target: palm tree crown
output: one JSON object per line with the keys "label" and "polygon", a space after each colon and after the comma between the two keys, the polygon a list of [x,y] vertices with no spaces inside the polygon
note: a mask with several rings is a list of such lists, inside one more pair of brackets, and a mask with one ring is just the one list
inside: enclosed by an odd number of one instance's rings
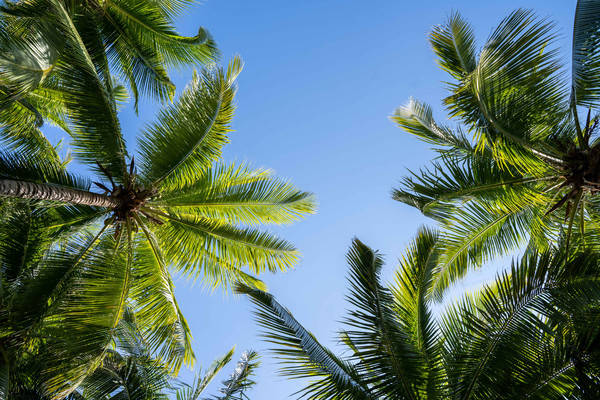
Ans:
{"label": "palm tree crown", "polygon": [[313,199],[309,193],[299,191],[287,182],[272,178],[267,170],[252,170],[245,166],[215,164],[226,141],[234,106],[235,79],[241,68],[241,61],[235,58],[226,71],[216,68],[199,73],[176,103],[163,109],[157,120],[143,132],[139,141],[139,173],[132,156],[129,162],[124,141],[112,109],[101,109],[94,98],[93,104],[85,104],[86,97],[80,100],[81,125],[92,129],[81,130],[74,136],[75,156],[97,172],[99,182],[94,182],[104,193],[89,192],[90,183],[67,172],[63,167],[48,159],[31,160],[15,152],[1,157],[0,196],[42,200],[76,209],[77,217],[64,223],[84,223],[91,228],[103,219],[103,225],[82,249],[81,259],[105,241],[110,232],[117,250],[123,250],[122,299],[133,296],[138,322],[151,335],[149,340],[174,369],[178,369],[181,361],[192,362],[192,356],[189,331],[173,295],[173,284],[168,272],[170,266],[193,277],[203,276],[206,282],[213,285],[226,285],[233,280],[241,280],[253,285],[261,285],[260,281],[241,270],[247,264],[253,273],[281,270],[291,267],[297,261],[297,251],[290,243],[250,226],[258,224],[287,223],[313,211]]}
{"label": "palm tree crown", "polygon": [[450,95],[443,100],[453,118],[457,119],[474,137],[469,140],[460,128],[454,129],[436,123],[430,107],[415,100],[395,112],[392,119],[408,132],[435,146],[440,156],[429,168],[411,174],[393,194],[396,199],[414,206],[441,222],[445,229],[445,239],[440,246],[445,271],[436,283],[439,293],[453,280],[463,275],[469,265],[476,265],[528,242],[530,250],[544,251],[561,237],[570,245],[592,246],[596,240],[588,235],[596,230],[600,215],[598,191],[600,187],[600,141],[598,137],[598,110],[600,103],[600,2],[596,0],[579,0],[577,4],[574,24],[571,80],[567,83],[555,44],[554,24],[538,19],[529,11],[517,10],[504,19],[493,32],[481,50],[477,53],[473,31],[459,14],[452,15],[447,23],[434,29],[429,38],[441,66],[454,80],[449,85]]}

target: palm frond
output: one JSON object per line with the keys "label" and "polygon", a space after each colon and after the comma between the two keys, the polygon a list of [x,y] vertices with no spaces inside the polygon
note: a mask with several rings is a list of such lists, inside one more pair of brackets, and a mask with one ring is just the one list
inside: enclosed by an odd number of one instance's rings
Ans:
{"label": "palm frond", "polygon": [[[126,155],[125,143],[120,130],[120,126],[116,113],[114,100],[106,89],[105,83],[99,75],[92,58],[87,49],[67,10],[59,0],[36,0],[37,7],[45,8],[51,16],[54,24],[49,32],[43,34],[61,34],[68,50],[63,56],[66,61],[55,67],[62,78],[62,90],[66,107],[70,118],[74,125],[72,141],[75,151],[75,156],[92,167],[98,163],[111,172],[113,179],[122,180],[126,171],[125,159]],[[96,171],[102,173],[102,168],[96,168]]]}
{"label": "palm frond", "polygon": [[[44,274],[44,285],[58,284],[59,290],[53,289],[53,299],[43,323],[44,335],[47,339],[40,352],[44,367],[42,377],[50,391],[60,395],[66,395],[76,387],[99,365],[111,341],[111,334],[122,314],[128,288],[130,260],[126,250],[127,244],[125,240],[111,240],[108,236],[104,236],[98,246],[97,251],[86,251],[96,239],[87,238],[81,243],[70,243],[69,247],[64,251],[54,253],[40,272]],[[42,276],[32,276],[32,279],[42,279]]]}
{"label": "palm frond", "polygon": [[178,400],[197,400],[209,384],[221,370],[223,368],[231,361],[235,348],[232,348],[223,356],[213,361],[213,362],[206,372],[203,373],[201,377],[200,376],[196,377],[195,381],[192,386],[186,385],[175,392],[176,398]]}
{"label": "palm frond", "polygon": [[574,25],[572,55],[572,96],[577,105],[589,107],[598,107],[600,98],[600,3],[595,0],[578,0],[576,7]]}
{"label": "palm frond", "polygon": [[194,179],[194,184],[179,189],[163,192],[158,200],[150,204],[163,206],[170,212],[175,213],[201,215],[207,218],[225,221],[235,224],[278,224],[289,223],[299,219],[305,214],[314,212],[314,202],[312,194],[297,190],[291,183],[272,177],[270,171],[262,170],[252,170],[244,165],[237,166],[233,164],[227,165],[217,164],[209,169],[203,170],[203,174]]}
{"label": "palm frond", "polygon": [[9,179],[38,183],[49,183],[73,189],[85,190],[89,190],[90,184],[88,180],[82,177],[67,172],[63,165],[51,159],[33,159],[29,157],[27,152],[21,152],[16,151],[8,153],[0,153],[0,178]]}
{"label": "palm frond", "polygon": [[473,198],[491,200],[504,194],[507,188],[518,190],[517,186],[523,185],[527,186],[557,178],[549,172],[548,176],[532,177],[521,174],[517,170],[500,167],[494,159],[485,154],[479,154],[474,156],[458,158],[449,156],[442,156],[438,162],[433,162],[430,168],[423,169],[417,173],[409,171],[412,176],[403,178],[401,187],[393,191],[393,198],[397,200],[416,207],[427,215],[435,217],[435,211],[438,205],[442,208],[445,203],[467,201]]}
{"label": "palm frond", "polygon": [[234,371],[230,376],[230,377],[222,382],[222,387],[218,390],[223,394],[218,396],[213,396],[214,400],[230,400],[247,398],[247,396],[244,392],[252,387],[257,383],[250,378],[254,375],[254,371],[260,366],[259,356],[257,352],[250,350],[243,353],[236,365]]}
{"label": "palm frond", "polygon": [[545,161],[560,163],[560,150],[546,139],[551,136],[557,117],[565,113],[566,97],[565,89],[561,82],[556,48],[548,50],[548,46],[553,44],[555,37],[553,24],[538,19],[529,11],[517,10],[504,19],[494,31],[482,49],[477,66],[473,72],[454,86],[452,95],[445,100],[453,116],[459,116],[476,134],[476,140],[480,148],[487,145],[499,156],[503,156],[522,168],[526,168],[538,157]]}
{"label": "palm frond", "polygon": [[238,228],[223,222],[183,214],[179,216],[164,213],[165,224],[157,228],[157,236],[165,252],[166,258],[182,271],[189,274],[198,275],[206,271],[214,261],[218,263],[223,262],[225,267],[229,265],[237,268],[248,266],[254,273],[258,274],[267,270],[273,272],[290,268],[298,261],[298,251],[288,242],[268,233],[249,228]]}
{"label": "palm frond", "polygon": [[313,335],[298,322],[289,311],[279,304],[270,294],[242,285],[237,285],[236,292],[249,295],[258,309],[256,315],[258,323],[266,330],[264,334],[265,339],[277,347],[273,350],[286,366],[282,368],[281,373],[297,378],[309,378],[313,379],[312,383],[300,392],[309,399],[375,399],[366,383],[362,381],[355,368],[348,363],[337,357],[333,353],[318,342]]}
{"label": "palm frond", "polygon": [[422,227],[400,261],[400,266],[396,272],[394,282],[390,287],[394,300],[394,308],[398,316],[398,322],[409,335],[410,340],[415,346],[422,360],[426,384],[419,388],[419,395],[428,398],[436,398],[445,395],[445,374],[441,362],[441,352],[439,328],[431,310],[430,306],[438,253],[436,247],[440,235],[436,232]]}
{"label": "palm frond", "polygon": [[140,219],[137,223],[142,227],[144,238],[136,243],[134,279],[132,287],[131,296],[135,306],[134,310],[137,322],[145,337],[149,351],[157,354],[158,358],[168,366],[172,371],[177,372],[183,363],[190,365],[194,362],[195,358],[191,343],[191,333],[186,320],[181,311],[175,298],[174,287],[162,250],[152,231],[148,230]]}
{"label": "palm frond", "polygon": [[397,323],[393,297],[390,291],[381,284],[380,275],[383,264],[382,257],[358,240],[354,239],[347,258],[350,269],[349,285],[350,293],[347,297],[348,302],[355,307],[344,321],[348,327],[345,331],[361,356],[362,363],[356,369],[375,385],[377,397],[384,395],[414,399],[418,398],[418,393],[424,382],[420,366],[422,361],[416,343],[412,342],[408,332],[402,329]]}
{"label": "palm frond", "polygon": [[453,207],[451,212],[446,211],[444,215],[449,215],[451,219],[443,222],[447,228],[439,247],[440,255],[438,260],[439,266],[436,276],[434,290],[440,300],[444,291],[449,285],[462,277],[471,269],[479,266],[494,257],[504,255],[524,243],[528,236],[532,225],[548,226],[548,219],[540,205],[541,198],[535,196],[535,192],[516,191],[510,192],[492,202],[470,202],[462,206]]}
{"label": "palm frond", "polygon": [[220,69],[212,71],[206,70],[196,77],[173,106],[163,109],[159,114],[158,120],[143,132],[138,144],[141,155],[141,175],[151,185],[157,185],[164,181],[168,185],[184,185],[192,183],[190,177],[195,176],[195,170],[209,167],[220,155],[222,146],[228,142],[227,134],[231,129],[229,125],[233,116],[234,106],[233,102],[236,90],[234,82],[242,67],[241,60],[236,57],[229,65],[227,73]]}
{"label": "palm frond", "polygon": [[394,114],[390,118],[395,122],[403,129],[409,133],[414,135],[426,142],[435,146],[437,151],[444,153],[444,152],[472,154],[474,149],[469,140],[460,132],[454,132],[448,128],[435,122],[433,116],[433,112],[430,106],[419,101],[411,98],[408,104],[395,110]]}
{"label": "palm frond", "polygon": [[[556,311],[557,290],[576,290],[580,284],[563,280],[559,275],[563,264],[562,257],[553,257],[547,253],[539,256],[535,255],[523,258],[520,263],[514,263],[510,271],[501,274],[493,285],[485,287],[480,293],[465,297],[462,301],[448,310],[442,320],[442,333],[446,339],[446,355],[451,381],[456,387],[455,394],[461,398],[502,397],[510,398],[526,392],[533,398],[563,398],[565,385],[573,388],[572,366],[565,347],[559,341],[547,340],[552,331],[547,318]],[[516,346],[523,350],[517,352],[507,350]],[[498,367],[507,365],[511,367],[503,370]]]}
{"label": "palm frond", "polygon": [[429,39],[434,51],[438,57],[438,62],[442,68],[458,79],[462,79],[476,68],[477,59],[474,34],[472,29],[459,13],[453,13],[445,24],[434,28],[431,33]]}

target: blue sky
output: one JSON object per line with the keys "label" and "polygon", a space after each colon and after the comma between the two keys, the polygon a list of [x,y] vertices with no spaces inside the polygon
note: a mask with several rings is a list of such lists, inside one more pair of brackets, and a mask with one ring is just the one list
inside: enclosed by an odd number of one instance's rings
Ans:
{"label": "blue sky", "polygon": [[[453,10],[459,11],[474,24],[480,44],[502,17],[516,7],[530,8],[558,22],[564,54],[568,54],[575,0],[505,0],[501,1],[459,0],[450,1],[354,0],[207,0],[195,6],[177,22],[182,34],[193,34],[199,25],[208,28],[220,47],[224,62],[239,53],[247,64],[239,78],[238,105],[231,142],[225,152],[225,160],[249,161],[254,166],[271,168],[303,189],[317,193],[319,212],[299,223],[275,231],[293,242],[303,253],[302,261],[294,271],[263,276],[271,292],[309,329],[324,343],[335,347],[335,334],[346,309],[345,253],[354,236],[387,255],[386,276],[390,277],[398,257],[419,226],[429,222],[413,209],[390,199],[390,191],[408,169],[424,166],[432,156],[426,145],[398,129],[386,117],[413,96],[432,105],[439,120],[445,117],[441,103],[446,74],[437,67],[426,36],[434,25],[442,23]],[[256,388],[248,393],[252,399],[285,399],[299,388],[300,382],[292,382],[276,375],[277,365],[265,350],[269,346],[260,341],[249,301],[244,298],[210,291],[182,280],[177,285],[178,300],[192,328],[198,365],[206,366],[233,345],[237,345],[236,359],[246,347],[256,349],[262,354],[263,365],[258,371]],[[143,102],[138,119],[129,108],[122,111],[123,127],[131,145],[138,129],[156,113],[157,105]],[[457,291],[475,286],[494,274],[491,266],[458,286]],[[189,69],[173,73],[174,80],[180,89],[192,77]],[[233,362],[219,378],[224,379],[234,366]]]}

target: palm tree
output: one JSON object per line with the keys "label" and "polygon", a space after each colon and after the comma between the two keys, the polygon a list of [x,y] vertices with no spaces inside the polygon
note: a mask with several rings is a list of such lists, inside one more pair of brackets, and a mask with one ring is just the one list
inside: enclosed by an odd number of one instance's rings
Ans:
{"label": "palm tree", "polygon": [[[529,255],[497,278],[496,282],[451,304],[437,317],[432,309],[433,284],[437,268],[436,247],[439,235],[425,229],[420,231],[401,261],[393,282],[388,288],[381,283],[382,257],[359,241],[354,240],[348,255],[350,268],[348,300],[351,306],[339,337],[347,349],[348,357],[337,356],[323,345],[267,292],[241,285],[236,290],[250,296],[257,309],[257,321],[264,330],[265,340],[274,345],[275,354],[284,365],[283,374],[293,378],[307,378],[311,380],[297,393],[307,399],[384,399],[591,399],[598,388],[598,346],[578,347],[566,337],[568,316],[577,315],[598,317],[599,288],[593,277],[598,276],[598,258],[583,254],[565,263],[560,255]],[[577,364],[578,354],[587,361],[586,367]]]}
{"label": "palm tree", "polygon": [[[446,24],[435,28],[429,37],[441,67],[453,77],[448,87],[451,94],[443,100],[451,116],[465,127],[450,128],[435,122],[431,108],[415,99],[397,110],[391,118],[404,130],[435,146],[439,156],[431,166],[407,177],[393,194],[395,199],[417,207],[423,212],[442,223],[446,238],[441,244],[443,271],[436,285],[439,293],[454,280],[462,276],[468,268],[528,243],[529,250],[545,251],[562,236],[566,245],[594,246],[600,213],[598,193],[600,186],[600,142],[597,136],[600,100],[600,0],[579,0],[576,7],[573,34],[571,82],[563,80],[566,75],[556,48],[556,36],[553,23],[535,17],[531,11],[517,10],[501,21],[478,54],[472,28],[459,14],[452,15]],[[473,140],[468,138],[464,130],[471,132]]]}
{"label": "palm tree", "polygon": [[259,287],[262,283],[241,269],[247,265],[255,275],[267,270],[272,272],[289,268],[297,261],[298,252],[291,244],[269,233],[260,231],[251,225],[289,223],[314,210],[312,195],[298,190],[285,181],[273,178],[268,170],[216,163],[227,138],[234,107],[235,79],[241,69],[241,61],[236,58],[225,71],[219,68],[203,71],[197,75],[177,101],[160,112],[158,120],[143,131],[138,142],[139,171],[127,152],[114,109],[91,94],[79,97],[78,104],[71,104],[81,118],[75,121],[80,128],[73,137],[74,156],[97,173],[95,185],[104,192],[92,192],[90,183],[48,160],[27,158],[17,151],[0,156],[0,196],[44,202],[55,207],[65,207],[78,215],[63,226],[66,230],[71,223],[84,223],[94,234],[80,249],[80,257],[71,268],[75,271],[85,267],[83,263],[87,254],[93,254],[98,246],[112,246],[122,259],[114,263],[112,276],[120,278],[120,300],[109,307],[118,307],[114,321],[118,321],[129,297],[133,298],[136,317],[153,350],[161,349],[160,357],[176,371],[182,362],[191,363],[193,358],[188,327],[174,297],[170,266],[191,277],[203,276],[207,283],[216,286],[239,280]]}

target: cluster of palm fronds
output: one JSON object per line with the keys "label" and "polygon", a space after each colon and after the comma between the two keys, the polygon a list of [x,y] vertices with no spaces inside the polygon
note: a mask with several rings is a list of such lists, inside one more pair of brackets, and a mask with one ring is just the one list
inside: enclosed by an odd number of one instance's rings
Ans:
{"label": "cluster of palm fronds", "polygon": [[[393,194],[395,199],[416,207],[439,223],[439,230],[421,229],[401,260],[392,284],[381,283],[382,256],[355,239],[347,256],[350,267],[348,301],[351,306],[339,338],[348,351],[340,357],[318,342],[271,294],[239,283],[237,290],[250,296],[257,308],[256,317],[283,366],[282,374],[310,381],[298,393],[308,399],[600,399],[600,251],[598,233],[600,214],[600,0],[578,0],[575,14],[571,80],[565,83],[553,24],[521,9],[505,17],[478,52],[473,30],[458,13],[451,16],[446,24],[435,28],[429,37],[441,67],[451,75],[450,94],[444,100],[451,117],[460,121],[460,127],[452,128],[434,122],[432,108],[413,99],[391,117],[403,129],[434,146],[438,156],[429,167],[411,174]],[[446,299],[446,289],[472,269],[511,251],[517,254],[510,268],[500,273],[494,281],[456,301],[447,301],[444,310],[435,304]]]}
{"label": "cluster of palm fronds", "polygon": [[[439,155],[431,166],[405,179],[393,196],[440,222],[439,230],[421,229],[401,260],[392,284],[381,283],[382,256],[355,239],[348,256],[351,309],[339,338],[349,351],[341,358],[325,347],[271,296],[256,276],[262,272],[284,270],[294,265],[299,253],[290,243],[256,227],[260,225],[290,223],[315,210],[313,197],[265,170],[221,162],[221,150],[228,141],[241,62],[237,57],[224,69],[216,66],[217,46],[204,28],[188,38],[177,33],[172,22],[191,0],[20,0],[0,3],[0,270],[0,399],[198,399],[216,373],[233,357],[231,350],[188,386],[173,377],[184,363],[193,364],[191,333],[175,297],[171,269],[212,286],[235,287],[256,303],[258,321],[283,363],[285,375],[311,380],[299,393],[310,399],[600,399],[600,129],[600,0],[578,0],[575,14],[571,80],[566,85],[552,24],[520,9],[503,20],[478,52],[472,29],[457,13],[431,33],[431,43],[441,65],[453,78],[445,105],[463,129],[438,125],[429,106],[413,100],[391,117],[403,128],[434,146]],[[434,304],[445,298],[446,288],[473,268],[510,251],[523,253],[495,281],[436,312]],[[140,95],[164,103],[155,121],[138,134],[138,156],[129,154],[117,113],[131,95],[136,110]],[[214,399],[247,399],[258,354],[246,351]],[[205,64],[177,99],[167,71],[170,66]],[[52,123],[64,131],[73,151],[66,156],[44,136],[43,123]],[[91,172],[85,177],[71,172],[71,157]]]}
{"label": "cluster of palm fronds", "polygon": [[[190,330],[176,300],[170,269],[194,278],[201,277],[205,285],[228,288],[235,281],[263,289],[258,273],[288,269],[296,263],[299,254],[292,244],[257,227],[261,225],[290,223],[315,210],[313,196],[274,176],[271,171],[221,162],[220,155],[228,139],[235,107],[236,79],[243,66],[239,58],[233,59],[225,70],[216,64],[218,53],[209,32],[201,28],[195,36],[181,36],[173,26],[174,19],[192,2],[188,0],[19,0],[0,3],[0,208],[0,399],[50,398],[133,399],[163,398],[171,385],[168,375],[177,373],[183,363],[194,364]],[[134,156],[128,150],[117,112],[132,95],[135,108],[141,95],[164,103],[155,121],[136,136],[139,152]],[[178,98],[167,72],[169,66],[202,66]],[[226,382],[225,398],[233,398],[251,384],[249,373],[255,365],[253,354],[245,356],[246,369]],[[60,148],[45,137],[42,124],[51,123],[66,132],[72,152],[62,158]],[[212,376],[232,357],[229,353],[193,390],[179,393],[180,398],[197,398]],[[123,339],[123,323],[135,321],[135,332]],[[71,160],[89,172],[83,177],[71,171]]]}

